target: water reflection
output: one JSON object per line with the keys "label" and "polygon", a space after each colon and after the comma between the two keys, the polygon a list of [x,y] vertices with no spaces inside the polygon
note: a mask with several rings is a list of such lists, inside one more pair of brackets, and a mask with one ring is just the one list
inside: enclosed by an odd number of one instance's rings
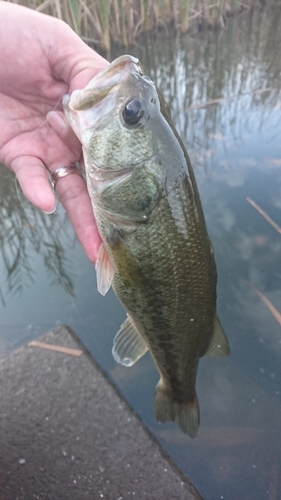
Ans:
{"label": "water reflection", "polygon": [[45,265],[53,281],[60,285],[64,284],[70,294],[74,293],[73,283],[71,278],[72,270],[72,265],[69,261],[64,246],[74,244],[73,236],[68,235],[66,228],[58,214],[48,218],[44,213],[27,203],[20,191],[13,174],[2,165],[0,165],[1,178],[0,189],[0,247],[2,266],[5,272],[1,282],[0,291],[1,300],[5,305],[5,295],[10,294],[22,294],[24,287],[34,284],[33,252],[41,255]]}
{"label": "water reflection", "polygon": [[[159,429],[151,419],[150,424],[158,438],[184,471],[193,480],[205,498],[276,498],[280,488],[280,447],[281,435],[280,414],[281,378],[280,367],[281,345],[281,326],[254,290],[259,290],[277,309],[281,310],[281,235],[248,203],[247,198],[255,200],[271,218],[280,224],[281,218],[280,207],[281,167],[280,73],[281,67],[280,32],[277,28],[280,14],[277,10],[273,19],[256,13],[232,22],[229,30],[220,35],[212,33],[201,39],[185,38],[170,42],[167,53],[157,47],[157,41],[144,53],[146,66],[153,67],[152,73],[171,107],[177,128],[184,139],[194,165],[211,238],[214,245],[219,274],[218,298],[219,312],[225,330],[230,339],[232,355],[230,360],[218,360],[215,364],[202,359],[198,377],[198,393],[202,406],[201,428],[197,439],[191,442],[187,440],[172,426]],[[215,105],[197,106],[219,98]]]}
{"label": "water reflection", "polygon": [[[208,33],[196,38],[146,40],[132,52],[141,59],[151,77],[156,79],[172,109],[176,124],[191,156],[199,186],[210,236],[214,245],[219,274],[218,293],[218,312],[231,345],[231,357],[219,360],[202,359],[198,376],[197,389],[201,410],[201,422],[198,436],[194,441],[182,434],[173,424],[157,425],[152,414],[153,394],[158,375],[148,354],[130,369],[115,365],[111,355],[112,340],[124,318],[124,313],[112,293],[102,299],[96,291],[93,268],[76,244],[70,227],[65,225],[62,213],[41,223],[41,216],[34,212],[29,218],[42,229],[42,242],[34,246],[30,225],[20,216],[15,195],[1,212],[1,221],[6,220],[1,242],[8,257],[8,269],[17,261],[22,278],[22,295],[19,301],[15,295],[12,303],[5,284],[0,284],[7,307],[1,309],[2,329],[13,325],[15,309],[22,325],[32,321],[41,326],[41,334],[47,324],[66,322],[76,331],[85,344],[179,466],[195,484],[206,500],[248,498],[277,500],[281,490],[281,375],[280,368],[281,346],[281,326],[255,290],[259,291],[281,312],[281,236],[246,199],[251,198],[275,221],[281,226],[281,97],[280,86],[281,52],[280,10],[264,16],[257,12],[231,21],[228,31]],[[45,249],[43,242],[51,233],[51,247],[66,279],[71,280],[76,297],[71,300],[56,283],[51,287],[49,269],[44,273],[41,254]],[[196,109],[195,105],[223,97],[217,104]],[[15,229],[10,229],[7,217],[14,220]],[[52,290],[52,302],[48,305],[46,298]],[[8,235],[13,232],[16,239],[13,244]],[[253,91],[266,88],[272,90],[259,93]],[[24,283],[29,283],[31,291],[27,290]],[[7,191],[2,192],[2,204]],[[56,249],[62,245],[65,253]],[[66,233],[61,239],[62,227]],[[28,312],[21,310],[22,303]],[[111,58],[121,54],[116,51]],[[225,99],[242,93],[239,97]],[[26,272],[24,262],[29,262]]]}
{"label": "water reflection", "polygon": [[[281,64],[279,51],[280,41],[280,33],[278,21],[280,17],[280,10],[275,10],[274,15],[274,23],[271,16],[263,16],[256,12],[251,15],[239,18],[239,22],[230,23],[229,30],[216,34],[209,32],[197,38],[188,37],[170,41],[170,45],[163,50],[162,41],[151,40],[148,48],[138,54],[154,79],[159,85],[164,96],[171,107],[172,113],[182,137],[185,137],[189,152],[193,152],[196,163],[204,166],[206,174],[215,175],[215,170],[225,170],[225,180],[232,183],[231,174],[237,177],[237,159],[239,159],[239,170],[244,171],[252,160],[252,156],[244,158],[236,151],[234,165],[232,150],[246,144],[250,147],[251,139],[263,126],[267,130],[267,122],[270,118],[270,141],[274,141],[278,136],[278,126],[280,118],[280,76]],[[219,105],[208,106],[204,108],[196,109],[196,105],[212,101],[217,98],[222,98]],[[214,164],[219,153],[224,169]],[[271,89],[266,92],[256,92],[264,89]],[[233,95],[239,97],[230,99]]]}

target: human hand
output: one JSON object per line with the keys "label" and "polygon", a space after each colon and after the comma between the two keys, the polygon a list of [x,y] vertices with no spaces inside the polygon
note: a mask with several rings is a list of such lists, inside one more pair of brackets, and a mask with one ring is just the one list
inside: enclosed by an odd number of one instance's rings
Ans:
{"label": "human hand", "polygon": [[[0,68],[2,68],[0,80],[0,161],[15,172],[23,192],[30,202],[49,214],[55,210],[55,197],[49,182],[46,166],[52,172],[62,166],[66,166],[82,160],[82,152],[81,145],[63,117],[61,102],[62,96],[78,88],[82,88],[103,68],[109,63],[86,45],[64,22],[18,5],[0,1]],[[95,261],[101,240],[95,222],[90,200],[83,179],[77,175],[70,175],[58,181],[56,191],[69,216],[78,237],[89,259]]]}

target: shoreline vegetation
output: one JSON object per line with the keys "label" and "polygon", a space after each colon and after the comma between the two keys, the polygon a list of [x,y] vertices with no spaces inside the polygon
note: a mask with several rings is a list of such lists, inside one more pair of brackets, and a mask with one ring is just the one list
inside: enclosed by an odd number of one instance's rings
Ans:
{"label": "shoreline vegetation", "polygon": [[269,2],[265,0],[179,0],[27,0],[23,1],[11,0],[12,2],[27,6],[36,10],[59,18],[67,22],[83,40],[109,53],[113,42],[126,48],[135,44],[139,35],[146,33],[156,33],[160,31],[181,33],[185,33],[189,30],[199,31],[210,28],[224,28],[228,18],[242,12],[247,12],[253,8],[261,9],[270,3],[272,5],[279,3],[278,0],[273,0]]}

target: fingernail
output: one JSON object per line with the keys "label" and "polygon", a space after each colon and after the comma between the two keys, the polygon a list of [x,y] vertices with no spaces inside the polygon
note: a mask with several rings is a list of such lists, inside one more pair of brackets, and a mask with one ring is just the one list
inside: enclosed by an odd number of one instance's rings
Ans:
{"label": "fingernail", "polygon": [[52,211],[48,211],[42,210],[43,213],[47,215],[51,215],[51,214],[55,213],[56,209],[56,205],[55,203],[54,209]]}

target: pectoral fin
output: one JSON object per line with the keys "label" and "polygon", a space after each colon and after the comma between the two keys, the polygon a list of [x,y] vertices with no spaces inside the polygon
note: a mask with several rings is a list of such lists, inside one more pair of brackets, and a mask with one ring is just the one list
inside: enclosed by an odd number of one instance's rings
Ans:
{"label": "pectoral fin", "polygon": [[96,264],[95,264],[97,279],[97,287],[99,292],[103,295],[105,295],[111,286],[114,274],[114,269],[112,263],[103,243],[102,243],[99,249]]}
{"label": "pectoral fin", "polygon": [[130,316],[128,316],[124,323],[121,325],[120,329],[116,335],[114,339],[112,353],[115,360],[119,363],[125,366],[131,366],[141,357],[145,354],[148,349],[144,341],[140,335],[137,331],[131,320]]}
{"label": "pectoral fin", "polygon": [[214,323],[214,331],[212,339],[209,347],[205,355],[206,356],[211,358],[215,358],[229,355],[230,353],[229,343],[227,338],[224,332],[219,319],[217,315],[216,315]]}
{"label": "pectoral fin", "polygon": [[[156,177],[148,170],[153,169],[153,163],[151,160],[147,165],[140,168],[132,168],[131,172],[118,177],[105,186],[100,193],[97,205],[99,209],[110,219],[114,221],[117,226],[122,227],[128,222],[137,228],[137,224],[147,222],[152,211],[159,201],[162,195],[162,190]],[[160,167],[156,164],[155,169]]]}

